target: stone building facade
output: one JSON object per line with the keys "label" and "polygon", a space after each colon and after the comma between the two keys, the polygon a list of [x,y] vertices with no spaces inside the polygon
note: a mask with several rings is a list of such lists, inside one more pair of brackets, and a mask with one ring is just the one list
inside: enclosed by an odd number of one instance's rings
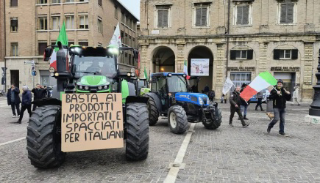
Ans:
{"label": "stone building facade", "polygon": [[[5,48],[4,46],[5,44],[5,34],[3,34],[5,28],[4,27],[4,19],[5,15],[4,8],[4,3],[2,0],[0,3],[0,66],[1,68],[4,67]],[[3,82],[2,78],[4,77],[4,73],[2,69],[0,69],[1,78],[0,76],[1,85],[0,90],[3,90],[4,88]]]}
{"label": "stone building facade", "polygon": [[[12,83],[18,86],[25,85],[31,87],[37,83],[48,86],[54,85],[54,81],[49,75],[49,63],[43,61],[43,53],[45,48],[49,45],[54,45],[58,37],[60,28],[65,21],[69,45],[96,46],[108,46],[118,22],[120,23],[120,27],[123,46],[128,46],[137,48],[137,30],[136,26],[138,19],[122,4],[117,0],[34,0],[30,1],[22,0],[5,0],[5,12],[6,16],[5,20],[6,28],[5,34],[6,38],[6,54],[5,58],[8,70],[6,74],[7,78],[7,88]],[[133,54],[126,53],[119,64],[124,68],[130,69],[134,67],[133,60]],[[31,77],[32,61],[35,61],[35,69],[37,73],[36,77]]]}
{"label": "stone building facade", "polygon": [[192,74],[191,66],[194,59],[209,59],[209,76],[201,76],[199,89],[200,91],[207,85],[215,91],[218,99],[221,95],[224,82],[227,76],[238,86],[244,83],[250,83],[260,72],[269,71],[278,79],[283,79],[288,90],[293,91],[294,85],[299,85],[302,100],[306,101],[311,100],[313,93],[312,85],[317,81],[314,76],[317,68],[320,44],[320,3],[316,0],[194,0],[141,0],[141,36],[139,40],[142,64],[146,66],[150,72],[183,72],[184,61],[188,61],[188,71]]}

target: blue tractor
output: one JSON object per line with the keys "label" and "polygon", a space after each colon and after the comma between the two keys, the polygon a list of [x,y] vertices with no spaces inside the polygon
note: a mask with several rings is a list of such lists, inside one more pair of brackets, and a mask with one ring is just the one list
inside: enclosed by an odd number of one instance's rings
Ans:
{"label": "blue tractor", "polygon": [[177,134],[181,134],[185,132],[188,128],[189,122],[193,123],[202,122],[206,129],[216,129],[220,126],[222,118],[221,112],[218,108],[218,104],[210,101],[207,95],[199,93],[189,93],[190,87],[186,78],[186,75],[182,73],[170,73],[164,72],[162,73],[155,73],[151,75],[151,92],[144,94],[149,98],[148,102],[149,116],[149,122],[150,126],[156,125],[158,120],[159,116],[164,116],[168,117],[169,124],[171,132]]}

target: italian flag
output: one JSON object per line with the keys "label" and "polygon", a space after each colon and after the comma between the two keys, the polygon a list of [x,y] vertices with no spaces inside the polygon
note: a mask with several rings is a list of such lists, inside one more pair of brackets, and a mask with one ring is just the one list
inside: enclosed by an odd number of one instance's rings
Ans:
{"label": "italian flag", "polygon": [[[58,38],[56,42],[56,45],[58,45],[58,42],[62,42],[60,43],[65,47],[69,46],[68,45],[68,38],[66,32],[65,22],[63,22],[63,24],[60,30]],[[50,59],[50,67],[55,68],[53,69],[57,70],[57,64],[56,66],[57,57],[57,53],[59,50],[60,49],[56,47],[53,51]],[[66,54],[67,54],[67,50],[65,49]]]}
{"label": "italian flag", "polygon": [[184,62],[184,66],[183,71],[185,75],[186,73],[186,79],[190,79],[190,76],[188,74],[188,67],[186,59]]}
{"label": "italian flag", "polygon": [[148,79],[148,77],[146,67],[144,67],[144,75],[145,79],[149,80]]}
{"label": "italian flag", "polygon": [[240,96],[246,101],[248,101],[255,95],[259,92],[269,87],[277,84],[277,80],[268,72],[262,72],[241,92]]}

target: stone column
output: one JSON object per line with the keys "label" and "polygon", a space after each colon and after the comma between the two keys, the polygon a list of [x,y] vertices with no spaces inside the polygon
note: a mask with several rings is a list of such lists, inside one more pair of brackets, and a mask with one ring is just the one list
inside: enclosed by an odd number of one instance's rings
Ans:
{"label": "stone column", "polygon": [[[188,59],[188,54],[187,56],[184,53],[185,43],[186,45],[185,39],[178,39],[177,42],[177,53],[175,53],[175,72],[179,73],[183,73],[184,63],[184,61]],[[185,59],[185,55],[186,57]]]}
{"label": "stone column", "polygon": [[267,71],[269,70],[268,65],[268,59],[267,54],[268,46],[268,42],[260,42],[259,45],[259,54],[258,63],[256,67],[256,75],[258,75],[258,73],[262,72]]}
{"label": "stone column", "polygon": [[216,93],[216,98],[219,98],[222,94],[222,90],[224,82],[227,76],[226,75],[227,72],[226,71],[227,68],[226,63],[226,44],[220,43],[221,44],[217,44],[217,57],[216,55],[217,60],[214,60],[213,77],[213,87]]}
{"label": "stone column", "polygon": [[313,63],[313,43],[305,43],[304,46],[304,55],[302,56],[303,70],[303,82],[301,87],[301,98],[304,99],[309,98],[309,99],[313,97],[312,95],[313,93],[312,83]]}
{"label": "stone column", "polygon": [[144,45],[139,48],[141,48],[140,53],[140,78],[144,78],[144,70],[145,66],[148,74],[148,77],[150,77],[152,63],[151,62],[151,58],[149,59],[147,55],[148,55],[148,46],[146,45]]}

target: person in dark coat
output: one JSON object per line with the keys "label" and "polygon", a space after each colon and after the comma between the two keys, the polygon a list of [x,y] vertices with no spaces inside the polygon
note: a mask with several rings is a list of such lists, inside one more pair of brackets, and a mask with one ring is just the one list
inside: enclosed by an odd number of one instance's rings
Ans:
{"label": "person in dark coat", "polygon": [[[241,102],[241,106],[240,107],[242,113],[243,111],[243,118],[244,120],[248,120],[247,115],[247,109],[249,104],[244,100],[242,98]],[[243,84],[241,88],[240,93],[247,87],[247,84]]]}
{"label": "person in dark coat", "polygon": [[[19,88],[15,87],[15,85],[11,85],[11,87],[8,91],[7,96],[7,101],[8,105],[10,105],[12,109],[13,116],[14,118],[20,115],[20,104],[21,102],[19,94],[20,92]],[[17,116],[16,113],[16,109],[17,111]]]}
{"label": "person in dark coat", "polygon": [[27,110],[29,114],[30,118],[32,113],[31,111],[31,107],[32,95],[27,86],[23,86],[22,101],[21,106],[22,104],[20,117],[17,123],[21,124],[21,121],[23,117],[25,110]]}
{"label": "person in dark coat", "polygon": [[269,97],[273,100],[273,104],[274,118],[270,123],[268,126],[267,131],[269,133],[275,124],[280,120],[279,128],[280,126],[279,134],[282,135],[286,135],[284,131],[285,120],[285,116],[286,110],[285,112],[286,105],[286,101],[287,101],[291,100],[291,96],[290,92],[283,88],[283,82],[282,80],[278,80],[277,84],[271,92]]}
{"label": "person in dark coat", "polygon": [[257,93],[256,97],[258,100],[257,105],[255,107],[256,112],[259,106],[260,106],[261,111],[264,111],[262,107],[263,92],[264,91],[261,91]]}
{"label": "person in dark coat", "polygon": [[240,94],[240,87],[236,87],[235,91],[230,95],[230,105],[231,103],[230,110],[230,114],[229,125],[233,127],[232,121],[235,113],[236,111],[241,121],[242,125],[244,128],[249,126],[249,124],[246,124],[243,118],[240,108],[241,102],[244,99],[241,99]]}
{"label": "person in dark coat", "polygon": [[[38,84],[37,83],[36,88],[32,89],[32,93],[34,94],[34,101],[43,99],[43,97],[44,99],[46,95],[46,91],[43,87],[42,88],[40,84]],[[36,107],[35,103],[33,106],[33,111],[35,111]]]}

